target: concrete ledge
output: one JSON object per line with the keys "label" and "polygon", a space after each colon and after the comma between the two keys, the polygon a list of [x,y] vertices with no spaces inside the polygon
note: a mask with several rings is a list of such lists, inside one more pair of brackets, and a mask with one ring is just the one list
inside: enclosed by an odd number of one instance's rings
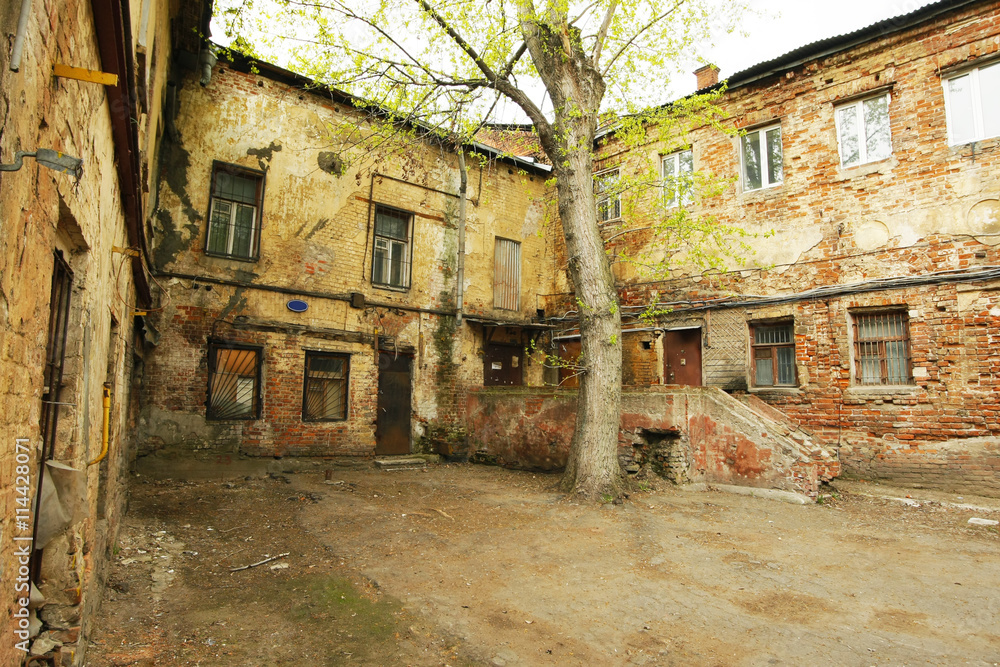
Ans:
{"label": "concrete ledge", "polygon": [[813,501],[803,494],[783,490],[720,484],[693,483],[684,485],[681,489],[698,492],[717,491],[736,494],[801,505],[811,504]]}

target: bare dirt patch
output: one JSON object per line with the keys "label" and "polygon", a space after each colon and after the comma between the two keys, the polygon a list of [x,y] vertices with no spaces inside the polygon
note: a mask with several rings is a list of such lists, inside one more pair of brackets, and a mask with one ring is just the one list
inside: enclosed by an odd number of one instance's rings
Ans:
{"label": "bare dirt patch", "polygon": [[[689,491],[658,482],[658,489],[633,493],[623,505],[579,505],[555,492],[556,478],[486,467],[449,465],[421,471],[337,470],[328,483],[320,473],[225,482],[137,483],[98,631],[89,652],[88,665],[537,665],[1000,664],[1000,536],[995,528],[968,526],[968,517],[998,518],[1000,512],[949,506],[947,497],[916,503],[919,507],[877,497],[879,488],[856,484],[823,505],[796,506],[752,497]],[[229,570],[285,552],[291,555],[238,573]]]}

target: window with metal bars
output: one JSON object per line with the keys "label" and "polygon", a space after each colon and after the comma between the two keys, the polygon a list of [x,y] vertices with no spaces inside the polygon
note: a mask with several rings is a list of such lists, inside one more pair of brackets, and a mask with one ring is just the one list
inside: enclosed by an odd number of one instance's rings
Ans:
{"label": "window with metal bars", "polygon": [[758,324],[752,325],[752,363],[753,385],[758,387],[779,386],[793,386],[797,384],[795,361],[795,352],[793,322],[778,322],[780,323]]}
{"label": "window with metal bars", "polygon": [[910,384],[912,380],[907,311],[885,311],[870,313],[853,313],[855,380],[862,385],[891,385]]}
{"label": "window with metal bars", "polygon": [[221,342],[209,342],[209,382],[207,418],[221,420],[257,419],[260,415],[261,348]]}
{"label": "window with metal bars", "polygon": [[372,271],[372,284],[398,288],[408,288],[410,280],[410,242],[412,231],[412,214],[382,206],[375,206],[375,229]]}
{"label": "window with metal bars", "polygon": [[209,224],[206,241],[206,254],[242,260],[253,260],[257,258],[264,179],[263,173],[216,161],[213,165],[211,201],[209,215]]}
{"label": "window with metal bars", "polygon": [[494,307],[499,309],[512,310],[519,310],[519,295],[521,264],[521,244],[516,241],[500,238],[495,238],[494,288]]}
{"label": "window with metal bars", "polygon": [[337,421],[347,419],[347,395],[350,360],[349,355],[320,352],[306,352],[306,361],[303,404],[303,419],[307,421]]}

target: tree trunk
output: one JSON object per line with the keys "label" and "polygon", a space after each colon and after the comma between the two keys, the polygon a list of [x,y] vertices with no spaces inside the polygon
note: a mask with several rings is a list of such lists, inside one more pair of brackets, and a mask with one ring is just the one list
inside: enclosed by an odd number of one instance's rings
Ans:
{"label": "tree trunk", "polygon": [[564,490],[592,499],[621,495],[623,475],[617,458],[620,418],[622,364],[621,321],[616,288],[610,264],[598,226],[593,193],[592,157],[589,151],[568,152],[568,168],[557,169],[557,189],[559,209],[565,237],[570,270],[578,303],[581,339],[581,356],[585,370],[580,382],[576,425],[566,469],[561,484]]}

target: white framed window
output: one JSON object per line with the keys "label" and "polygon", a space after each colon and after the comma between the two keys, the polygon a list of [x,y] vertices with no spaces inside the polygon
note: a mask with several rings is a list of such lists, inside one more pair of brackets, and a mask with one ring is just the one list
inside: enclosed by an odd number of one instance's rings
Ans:
{"label": "white framed window", "polygon": [[404,289],[409,287],[410,275],[410,243],[412,214],[382,206],[375,206],[375,229],[372,271],[372,284]]}
{"label": "white framed window", "polygon": [[748,131],[740,138],[743,185],[744,192],[779,185],[783,180],[783,162],[780,124]]}
{"label": "white framed window", "polygon": [[671,153],[662,158],[662,176],[664,192],[664,204],[666,208],[682,205],[690,205],[693,201],[691,190],[691,175],[693,171],[693,154],[691,149]]}
{"label": "white framed window", "polygon": [[216,161],[213,166],[209,218],[205,254],[241,260],[254,260],[257,256],[261,203],[263,195],[264,173]]}
{"label": "white framed window", "polygon": [[597,208],[598,222],[605,222],[621,218],[621,204],[619,188],[620,175],[619,170],[615,168],[597,173],[594,177],[594,190]]}
{"label": "white framed window", "polygon": [[1000,61],[973,69],[943,80],[945,94],[949,144],[957,145],[1000,136]]}
{"label": "white framed window", "polygon": [[848,167],[884,159],[892,155],[889,109],[890,95],[886,93],[878,96],[852,102],[836,107],[835,116],[838,139],[838,143],[842,166]]}

